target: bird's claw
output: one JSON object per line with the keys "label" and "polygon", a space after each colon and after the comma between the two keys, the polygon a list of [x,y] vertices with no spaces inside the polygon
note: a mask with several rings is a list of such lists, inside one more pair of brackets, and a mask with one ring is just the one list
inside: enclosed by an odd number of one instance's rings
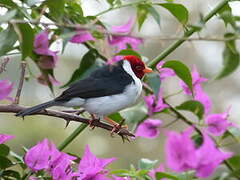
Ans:
{"label": "bird's claw", "polygon": [[128,129],[128,126],[127,125],[123,125],[125,121],[125,119],[123,119],[119,124],[115,123],[117,124],[113,124],[113,127],[110,134],[111,134],[112,138],[113,136],[113,134],[116,133],[118,134],[122,128],[127,129]]}
{"label": "bird's claw", "polygon": [[89,126],[91,129],[92,130],[96,129],[95,128],[94,122],[96,121],[99,122],[100,120],[100,118],[97,119],[95,116],[96,115],[91,114],[91,119],[89,121]]}

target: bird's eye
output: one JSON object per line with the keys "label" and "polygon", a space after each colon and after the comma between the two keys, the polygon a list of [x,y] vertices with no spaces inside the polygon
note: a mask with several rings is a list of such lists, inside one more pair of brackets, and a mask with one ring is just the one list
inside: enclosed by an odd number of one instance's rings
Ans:
{"label": "bird's eye", "polygon": [[139,71],[144,69],[143,68],[142,66],[137,66],[135,67],[137,71],[138,69]]}

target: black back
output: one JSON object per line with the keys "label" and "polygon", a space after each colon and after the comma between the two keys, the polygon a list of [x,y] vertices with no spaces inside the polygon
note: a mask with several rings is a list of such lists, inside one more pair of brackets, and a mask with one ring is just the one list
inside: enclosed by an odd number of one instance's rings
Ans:
{"label": "black back", "polygon": [[92,98],[112,95],[119,94],[123,92],[125,90],[126,86],[135,81],[133,79],[122,67],[123,61],[120,61],[113,65],[107,65],[100,68],[99,68],[93,72],[86,78],[78,81],[74,83],[67,89],[58,97],[54,100],[59,101],[67,101],[73,98],[78,97],[86,99],[87,98]]}

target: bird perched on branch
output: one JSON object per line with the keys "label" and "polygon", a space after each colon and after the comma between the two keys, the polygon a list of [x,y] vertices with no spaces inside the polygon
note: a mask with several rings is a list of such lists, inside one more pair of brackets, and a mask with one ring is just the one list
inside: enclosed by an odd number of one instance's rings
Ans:
{"label": "bird perched on branch", "polygon": [[[24,110],[17,113],[16,116],[24,116],[33,114],[52,106],[82,107],[91,114],[94,114],[97,118],[101,119],[107,115],[111,114],[134,104],[141,93],[142,89],[142,85],[141,80],[145,74],[152,72],[152,69],[147,67],[143,61],[139,58],[135,56],[130,55],[123,57],[123,60],[111,65],[107,65],[99,68],[93,72],[87,77],[74,83],[59,96],[52,100],[29,108]],[[115,126],[117,126],[115,122],[114,122],[109,119],[105,119]]]}

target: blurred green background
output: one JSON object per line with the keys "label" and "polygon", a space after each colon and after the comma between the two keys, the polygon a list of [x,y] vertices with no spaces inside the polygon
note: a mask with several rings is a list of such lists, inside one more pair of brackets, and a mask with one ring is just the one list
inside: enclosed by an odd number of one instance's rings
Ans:
{"label": "blurred green background", "polygon": [[[240,71],[238,70],[231,75],[219,81],[212,81],[215,75],[221,70],[222,64],[222,54],[224,46],[224,42],[218,41],[187,41],[164,60],[181,60],[191,68],[195,63],[199,71],[203,76],[209,79],[209,83],[205,83],[204,88],[211,98],[213,102],[213,109],[212,113],[218,113],[225,112],[231,105],[230,118],[231,121],[238,123],[240,115],[239,107],[240,98],[239,94],[240,90],[240,83],[239,79]],[[84,150],[85,145],[89,144],[93,153],[99,157],[116,157],[119,159],[111,165],[114,168],[129,168],[130,163],[136,165],[140,158],[158,159],[160,164],[164,162],[164,151],[165,133],[166,129],[161,129],[161,135],[155,139],[147,139],[139,138],[123,143],[120,137],[116,136],[112,138],[109,132],[98,128],[91,130],[88,127],[84,132],[73,141],[64,151],[73,153],[81,156]],[[0,113],[0,133],[15,134],[16,138],[7,143],[18,153],[23,154],[22,146],[29,148],[44,138],[48,138],[58,145],[80,124],[72,121],[66,129],[64,120],[51,117],[41,116],[35,116],[25,117],[24,122],[21,118],[17,118],[12,114],[6,114]],[[181,26],[172,15],[162,8],[158,8],[161,18],[161,29],[151,17],[145,22],[141,31],[134,30],[134,34],[145,38],[144,44],[139,51],[142,55],[147,57],[151,60],[166,48],[174,40],[161,40],[162,38],[181,37],[183,31]],[[82,45],[73,44],[69,43],[66,48],[64,54],[60,55],[60,59],[55,71],[56,79],[63,84],[67,82],[80,61],[86,50]],[[21,105],[30,106],[44,102],[53,98],[49,88],[38,83],[32,76],[28,81],[25,82],[20,102]],[[183,3],[188,9],[190,13],[190,24],[198,22],[201,14],[205,14],[215,7],[219,0],[198,1],[194,0],[188,1],[178,0],[177,3]],[[129,7],[113,11],[103,15],[100,19],[108,25],[120,25],[126,23],[128,19],[136,14],[135,9]],[[198,34],[193,35],[192,37],[222,37],[225,32],[224,23],[216,16],[207,23],[205,28]],[[14,82],[16,87],[18,83],[20,72],[19,64],[20,60],[18,55],[10,56],[11,60],[7,66],[7,71],[1,74],[1,79],[9,79]],[[107,4],[102,1],[93,1],[83,0],[82,5],[85,15],[93,15],[105,9]],[[165,96],[180,90],[179,82],[178,78],[172,77],[161,84]],[[178,105],[189,97],[181,94],[167,100],[173,105]],[[186,127],[184,123],[180,121],[167,129],[173,129],[180,131]],[[235,15],[239,15],[240,3],[236,1],[230,4]],[[29,60],[32,73],[36,76],[40,75],[33,63]],[[228,148],[231,151],[240,153],[240,145],[234,145]],[[159,119],[163,120],[165,124],[173,120],[163,115],[159,115]],[[55,86],[55,95],[59,94],[64,90]],[[61,46],[61,42],[57,42],[52,48],[57,49]],[[191,114],[184,112],[190,118],[194,118]],[[239,40],[237,45],[239,48]],[[11,94],[14,96],[15,92]]]}

